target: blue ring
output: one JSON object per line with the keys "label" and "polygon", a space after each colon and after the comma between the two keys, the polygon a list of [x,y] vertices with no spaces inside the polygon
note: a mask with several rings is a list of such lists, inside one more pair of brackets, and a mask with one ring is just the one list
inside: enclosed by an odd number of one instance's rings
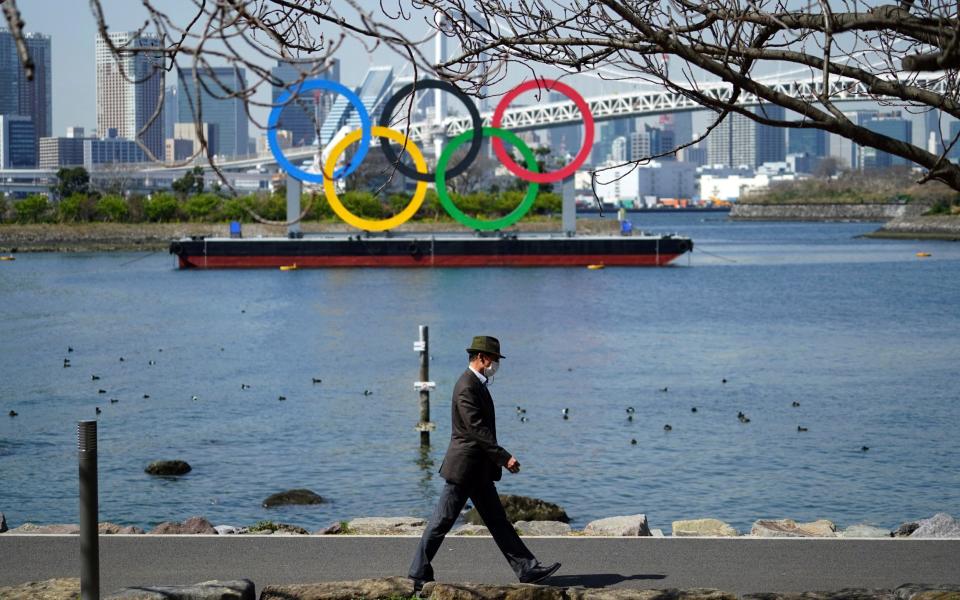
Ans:
{"label": "blue ring", "polygon": [[[351,90],[338,82],[319,78],[305,81],[295,86],[297,94],[306,91],[320,89],[337,93],[345,97],[356,109],[360,117],[362,134],[359,149],[347,167],[338,169],[333,174],[333,179],[339,179],[348,175],[356,170],[365,157],[372,139],[372,128],[369,114],[358,96]],[[323,183],[323,175],[309,173],[302,170],[289,161],[283,153],[277,139],[277,127],[280,115],[294,94],[287,90],[277,100],[277,105],[270,112],[267,131],[268,143],[272,153],[280,166],[289,174],[301,180],[319,184]]]}

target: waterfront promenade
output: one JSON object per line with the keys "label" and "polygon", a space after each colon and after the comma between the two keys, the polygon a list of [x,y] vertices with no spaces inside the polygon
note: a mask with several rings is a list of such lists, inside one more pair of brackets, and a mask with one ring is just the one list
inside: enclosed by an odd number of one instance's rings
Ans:
{"label": "waterfront promenade", "polygon": [[[960,584],[957,558],[960,554],[960,539],[888,539],[555,538],[524,538],[533,552],[545,562],[562,561],[562,569],[546,582],[550,585],[625,588],[682,588],[709,587],[739,594],[755,592],[795,592],[849,588],[893,588],[906,583]],[[189,584],[208,580],[250,578],[259,590],[268,585],[404,576],[419,538],[412,536],[142,536],[100,536],[101,590],[106,593],[128,586]],[[0,587],[59,577],[79,576],[79,536],[0,535]],[[446,540],[434,563],[439,582],[517,583],[490,537],[451,537]]]}

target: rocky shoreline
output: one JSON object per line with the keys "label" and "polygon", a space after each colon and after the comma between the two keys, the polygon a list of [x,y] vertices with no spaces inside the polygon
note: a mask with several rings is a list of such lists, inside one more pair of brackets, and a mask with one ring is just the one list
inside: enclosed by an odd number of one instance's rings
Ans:
{"label": "rocky shoreline", "polygon": [[[668,537],[817,538],[863,538],[960,539],[960,521],[945,513],[939,513],[929,518],[906,522],[894,529],[888,529],[868,524],[855,524],[841,530],[831,520],[822,519],[806,523],[788,519],[759,519],[754,522],[749,532],[742,532],[718,519],[706,518],[672,521],[670,537],[660,529],[650,528],[645,514],[614,516],[591,521],[581,530],[572,529],[567,522],[552,520],[526,520],[510,518],[520,536]],[[149,531],[134,526],[123,526],[107,522],[101,523],[98,529],[101,535],[381,535],[421,536],[427,523],[426,518],[411,517],[362,517],[334,523],[327,527],[313,531],[291,524],[263,521],[250,526],[214,525],[203,517],[192,517],[182,522],[162,522]],[[7,531],[5,517],[0,512],[0,533],[7,535],[79,535],[79,526],[75,524],[38,525],[29,522]],[[449,535],[489,536],[489,531],[483,525],[467,523],[453,529]]]}
{"label": "rocky shoreline", "polygon": [[885,223],[880,229],[865,236],[869,238],[888,239],[941,240],[954,241],[960,241],[960,216],[936,215],[928,216],[905,216],[893,219]]}
{"label": "rocky shoreline", "polygon": [[810,221],[815,222],[830,221],[886,221],[890,219],[911,215],[918,215],[927,210],[927,206],[896,203],[763,203],[742,201],[734,203],[729,216],[730,220],[753,221]]}

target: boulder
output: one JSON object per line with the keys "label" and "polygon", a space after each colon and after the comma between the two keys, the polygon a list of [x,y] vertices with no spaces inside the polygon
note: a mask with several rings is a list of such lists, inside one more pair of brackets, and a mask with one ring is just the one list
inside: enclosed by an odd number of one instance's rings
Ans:
{"label": "boulder", "polygon": [[8,528],[5,516],[1,511],[0,513],[0,533],[4,533],[4,532],[8,531]]}
{"label": "boulder", "polygon": [[907,537],[911,535],[920,526],[918,522],[907,522],[900,525],[893,533],[893,537]]}
{"label": "boulder", "polygon": [[217,534],[217,532],[209,521],[201,517],[191,517],[182,523],[176,522],[163,522],[156,526],[149,534]]}
{"label": "boulder", "polygon": [[31,582],[9,587],[0,587],[0,598],[7,600],[76,600],[80,594],[80,578],[62,578],[60,579],[53,579],[37,582]]}
{"label": "boulder", "polygon": [[665,537],[664,533],[663,533],[662,529],[656,528],[652,528],[651,531],[651,536],[654,537],[661,538]]}
{"label": "boulder", "polygon": [[465,524],[452,531],[450,535],[482,535],[487,536],[491,535],[487,527],[481,525]]}
{"label": "boulder", "polygon": [[24,524],[9,531],[9,533],[20,534],[79,534],[80,530],[79,525],[73,524],[64,524],[38,525],[30,523],[24,523]]}
{"label": "boulder", "polygon": [[321,529],[314,532],[314,535],[334,535],[343,533],[344,529],[340,522],[336,522],[326,527]]}
{"label": "boulder", "polygon": [[836,527],[831,521],[823,519],[808,523],[798,523],[791,519],[781,519],[777,520],[758,520],[753,524],[750,535],[757,537],[836,537]]}
{"label": "boulder", "polygon": [[604,536],[652,536],[651,532],[649,528],[645,514],[637,514],[635,515],[610,517],[592,521],[585,527],[583,533],[585,535]]}
{"label": "boulder", "polygon": [[131,588],[125,588],[106,596],[103,600],[256,600],[255,587],[252,581],[244,579],[233,581],[209,581],[191,585],[167,586],[142,586]]}
{"label": "boulder", "polygon": [[420,517],[364,517],[353,519],[347,523],[347,531],[352,534],[367,535],[421,535],[426,526],[426,521]]}
{"label": "boulder", "polygon": [[896,600],[960,600],[960,585],[946,584],[937,585],[921,584],[911,584],[903,584],[894,590],[894,595]]}
{"label": "boulder", "polygon": [[404,576],[395,576],[387,578],[304,584],[278,585],[270,585],[263,588],[260,595],[260,600],[352,600],[358,598],[363,598],[368,600],[411,597],[413,593],[413,581]]}
{"label": "boulder", "polygon": [[218,525],[214,527],[218,535],[236,535],[241,533],[241,529],[233,526],[227,525]]}
{"label": "boulder", "polygon": [[853,538],[882,538],[891,537],[891,531],[867,524],[856,524],[848,527],[842,532],[837,534],[838,537]]}
{"label": "boulder", "polygon": [[518,521],[513,525],[521,535],[530,536],[564,536],[571,534],[571,527],[566,523],[555,521]]}
{"label": "boulder", "polygon": [[270,496],[263,501],[263,507],[270,508],[278,506],[291,505],[307,505],[320,504],[326,501],[321,496],[308,489],[295,489],[277,493]]}
{"label": "boulder", "polygon": [[161,476],[177,476],[186,474],[192,470],[191,466],[187,462],[180,460],[161,460],[150,463],[145,470],[146,474]]}
{"label": "boulder", "polygon": [[702,518],[704,519],[682,520],[672,522],[672,536],[677,537],[709,536],[712,537],[735,537],[739,535],[737,530],[725,522],[711,518]]}
{"label": "boulder", "polygon": [[852,588],[845,588],[840,590],[830,591],[817,591],[798,593],[760,593],[742,595],[743,600],[895,600],[892,590],[882,589]]}
{"label": "boulder", "polygon": [[[504,507],[508,520],[513,523],[520,521],[559,521],[568,524],[570,519],[562,508],[555,504],[531,497],[512,495],[500,495],[500,500]],[[470,524],[482,525],[483,521],[475,507],[471,508],[465,515],[466,522]]]}
{"label": "boulder", "polygon": [[98,533],[102,535],[119,534],[143,534],[145,531],[135,526],[123,526],[107,522],[98,524]]}
{"label": "boulder", "polygon": [[430,588],[430,600],[566,600],[565,589],[560,587],[526,584],[496,585],[463,583],[450,584],[435,583]]}
{"label": "boulder", "polygon": [[921,520],[917,529],[911,533],[909,537],[914,538],[960,538],[960,521],[945,513],[939,513],[928,519]]}

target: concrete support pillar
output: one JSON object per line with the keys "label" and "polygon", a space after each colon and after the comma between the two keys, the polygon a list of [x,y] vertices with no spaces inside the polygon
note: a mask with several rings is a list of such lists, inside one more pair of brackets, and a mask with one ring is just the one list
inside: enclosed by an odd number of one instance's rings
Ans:
{"label": "concrete support pillar", "polygon": [[571,175],[562,181],[562,227],[565,234],[571,236],[576,235],[576,213],[575,190],[575,175]]}
{"label": "concrete support pillar", "polygon": [[301,230],[299,221],[292,222],[299,217],[301,209],[302,182],[289,174],[286,175],[286,195],[287,211],[288,231],[288,237],[297,237]]}

